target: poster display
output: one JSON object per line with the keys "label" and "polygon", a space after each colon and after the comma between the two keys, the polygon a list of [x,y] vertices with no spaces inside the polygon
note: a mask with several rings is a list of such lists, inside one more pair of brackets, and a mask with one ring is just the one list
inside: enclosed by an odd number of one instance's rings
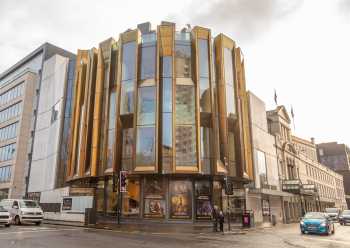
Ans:
{"label": "poster display", "polygon": [[144,190],[145,194],[144,205],[144,216],[147,218],[163,218],[165,215],[165,209],[166,209],[164,193],[164,185],[163,180],[156,177],[150,177],[145,179],[145,186]]}
{"label": "poster display", "polygon": [[178,219],[190,219],[192,216],[192,183],[189,181],[182,180],[179,180],[175,181],[170,181],[170,214],[171,218]]}
{"label": "poster display", "polygon": [[212,206],[210,198],[211,194],[211,190],[210,183],[209,181],[197,181],[195,182],[196,202],[196,218],[199,219],[209,219],[211,218],[212,210]]}

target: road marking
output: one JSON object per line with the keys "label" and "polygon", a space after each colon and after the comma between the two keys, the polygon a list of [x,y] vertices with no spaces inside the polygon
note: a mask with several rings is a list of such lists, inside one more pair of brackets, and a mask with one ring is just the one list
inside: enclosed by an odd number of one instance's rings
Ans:
{"label": "road marking", "polygon": [[51,232],[68,231],[76,231],[80,229],[73,229],[69,228],[71,229],[54,229],[38,230],[21,231],[7,232],[1,232],[0,235],[17,234],[33,233],[44,232]]}
{"label": "road marking", "polygon": [[308,237],[304,237],[304,239],[314,240],[326,242],[333,242],[341,244],[345,244],[350,245],[350,242],[348,241],[343,241],[331,239],[321,239]]}

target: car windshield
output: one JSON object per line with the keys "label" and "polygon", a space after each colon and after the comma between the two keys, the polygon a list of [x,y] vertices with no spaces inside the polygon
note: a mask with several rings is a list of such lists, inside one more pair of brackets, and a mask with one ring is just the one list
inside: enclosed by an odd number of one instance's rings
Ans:
{"label": "car windshield", "polygon": [[310,212],[312,213],[308,213],[303,217],[306,219],[325,219],[325,215],[322,213],[314,212]]}
{"label": "car windshield", "polygon": [[345,210],[341,213],[344,215],[350,215],[350,210]]}
{"label": "car windshield", "polygon": [[34,201],[30,201],[22,200],[24,201],[20,201],[20,204],[21,208],[37,208],[39,207],[37,203]]}
{"label": "car windshield", "polygon": [[338,209],[334,208],[326,208],[326,212],[329,213],[337,213],[338,211]]}

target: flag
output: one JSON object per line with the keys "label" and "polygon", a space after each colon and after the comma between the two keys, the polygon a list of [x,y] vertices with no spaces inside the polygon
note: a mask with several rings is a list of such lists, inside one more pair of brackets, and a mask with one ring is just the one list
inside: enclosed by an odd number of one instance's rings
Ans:
{"label": "flag", "polygon": [[294,120],[294,113],[293,106],[291,106],[291,115]]}
{"label": "flag", "polygon": [[274,100],[276,105],[278,105],[277,102],[277,93],[275,88],[274,91]]}

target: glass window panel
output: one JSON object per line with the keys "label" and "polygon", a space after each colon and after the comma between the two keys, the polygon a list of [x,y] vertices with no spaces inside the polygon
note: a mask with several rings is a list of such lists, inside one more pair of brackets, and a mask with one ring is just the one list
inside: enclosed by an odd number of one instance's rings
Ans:
{"label": "glass window panel", "polygon": [[208,40],[203,39],[199,39],[198,41],[199,49],[199,73],[200,77],[209,77],[209,68],[208,49]]}
{"label": "glass window panel", "polygon": [[177,44],[175,47],[175,67],[176,77],[183,78],[181,77],[190,78],[191,76],[191,46],[189,45],[181,45]]}
{"label": "glass window panel", "polygon": [[135,79],[136,51],[136,42],[130,42],[123,44],[122,59],[122,81],[126,80]]}
{"label": "glass window panel", "polygon": [[123,159],[130,158],[132,157],[133,151],[134,135],[133,130],[135,129],[131,128],[127,128],[129,129],[123,129],[123,136],[122,153],[122,157]]}
{"label": "glass window panel", "polygon": [[114,88],[110,93],[109,102],[109,129],[111,129],[115,128],[116,112],[116,93]]}
{"label": "glass window panel", "polygon": [[210,95],[209,78],[200,78],[200,111],[203,112],[211,112],[211,106]]}
{"label": "glass window panel", "polygon": [[121,105],[120,114],[122,114],[120,115],[133,113],[134,109],[134,81],[126,81],[121,83]]}
{"label": "glass window panel", "polygon": [[148,46],[146,47],[142,47],[141,50],[141,80],[142,80],[155,77],[156,59],[156,47],[154,46]]}
{"label": "glass window panel", "polygon": [[182,85],[177,85],[176,88],[176,124],[194,124],[195,122],[195,101],[194,86]]}
{"label": "glass window panel", "polygon": [[156,98],[156,88],[154,87],[141,87],[139,88],[138,101],[138,115],[137,124],[140,125],[151,125],[155,123]]}
{"label": "glass window panel", "polygon": [[170,78],[163,78],[162,83],[163,81],[162,98],[163,103],[162,105],[163,109],[161,110],[164,112],[172,112],[172,79]]}
{"label": "glass window panel", "polygon": [[137,136],[136,158],[136,164],[139,165],[147,165],[154,164],[155,162],[155,128],[153,127],[138,127]]}
{"label": "glass window panel", "polygon": [[162,150],[163,156],[171,156],[172,154],[172,129],[172,113],[163,113],[162,116]]}
{"label": "glass window panel", "polygon": [[258,174],[260,181],[261,186],[267,184],[267,179],[266,162],[265,153],[258,150],[256,151],[257,156]]}
{"label": "glass window panel", "polygon": [[193,166],[197,164],[196,147],[196,131],[195,126],[177,126],[176,129],[176,165],[179,166]]}
{"label": "glass window panel", "polygon": [[233,117],[232,115],[236,114],[235,103],[234,92],[234,88],[231,86],[226,84],[226,106],[227,116],[229,117]]}
{"label": "glass window panel", "polygon": [[226,48],[224,48],[224,64],[225,80],[226,84],[228,84],[233,85],[234,81],[233,67],[233,63],[232,52],[230,49]]}
{"label": "glass window panel", "polygon": [[211,129],[207,127],[200,127],[201,135],[201,158],[209,158],[211,157],[210,152],[210,146],[211,148],[210,141],[210,137]]}
{"label": "glass window panel", "polygon": [[163,57],[162,58],[162,76],[165,77],[172,77],[172,57],[170,56],[165,56]]}
{"label": "glass window panel", "polygon": [[115,139],[115,129],[112,129],[108,131],[108,138],[107,155],[107,168],[112,168],[113,164],[113,154]]}

